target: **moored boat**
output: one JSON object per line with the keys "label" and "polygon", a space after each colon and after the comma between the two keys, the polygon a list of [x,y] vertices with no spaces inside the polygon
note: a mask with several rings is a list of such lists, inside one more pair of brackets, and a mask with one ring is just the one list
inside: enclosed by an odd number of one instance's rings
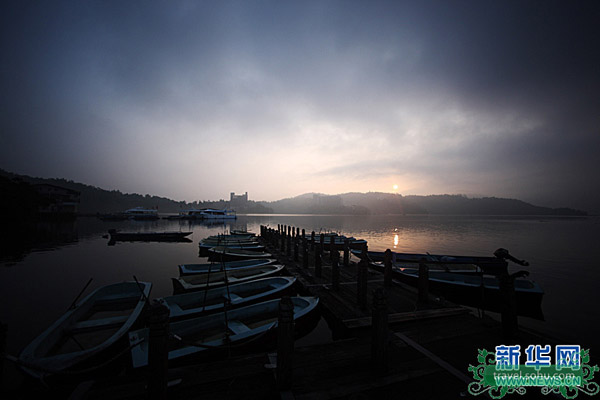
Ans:
{"label": "moored boat", "polygon": [[127,210],[123,213],[127,218],[137,220],[155,220],[159,219],[158,210],[156,209],[146,209],[142,207],[135,207]]}
{"label": "moored boat", "polygon": [[217,272],[203,273],[192,275],[182,276],[178,278],[172,278],[174,294],[190,291],[205,290],[209,288],[219,287],[228,284],[234,284],[275,275],[281,273],[284,267],[277,264],[270,264],[261,266],[228,270]]}
{"label": "moored boat", "polygon": [[272,298],[281,296],[292,287],[296,279],[292,277],[268,277],[231,285],[228,287],[223,286],[218,288],[209,289],[205,291],[198,291],[165,297],[157,300],[169,308],[171,321],[198,316],[204,314],[218,312],[223,310],[227,301],[229,309],[252,304],[259,301],[265,301]]}
{"label": "moored boat", "polygon": [[125,232],[117,231],[113,228],[108,231],[111,241],[183,241],[190,241],[185,237],[192,234],[192,232],[171,231],[159,232]]}
{"label": "moored boat", "polygon": [[[494,276],[489,276],[437,271],[428,271],[429,290],[433,293],[440,295],[450,301],[469,306],[496,312],[501,312],[504,301],[504,296],[500,289],[500,283],[498,278]],[[540,320],[544,319],[541,305],[544,293],[540,285],[533,281],[526,279],[514,279],[514,286],[516,301],[516,310],[518,315],[525,316]],[[400,281],[416,287],[418,285],[419,271],[412,269],[405,270],[394,268],[393,276]]]}
{"label": "moored boat", "polygon": [[25,372],[38,378],[48,375],[68,374],[81,370],[83,365],[87,370],[112,356],[114,352],[126,347],[126,333],[135,326],[141,316],[151,289],[151,283],[141,282],[124,282],[100,287],[94,291],[69,310],[26,347],[19,356],[18,363]]}
{"label": "moored boat", "polygon": [[[217,355],[231,347],[241,349],[244,344],[249,345],[261,340],[267,343],[272,342],[278,325],[277,319],[280,300],[276,299],[232,310],[225,313],[220,313],[169,323],[169,332],[172,334],[168,344],[168,354],[169,366],[177,366],[213,355]],[[148,366],[148,355],[149,329],[145,328],[129,333],[133,367],[138,368]],[[316,309],[318,304],[318,298],[312,297],[292,297],[293,311],[295,327],[298,331]]]}
{"label": "moored boat", "polygon": [[247,260],[242,260],[219,263],[189,264],[182,264],[178,266],[180,276],[191,275],[210,272],[220,272],[224,268],[228,270],[261,266],[275,263],[277,259],[249,259]]}
{"label": "moored boat", "polygon": [[238,249],[230,248],[220,246],[208,249],[209,260],[228,261],[232,260],[255,259],[264,259],[271,258],[272,254],[264,252],[246,250],[242,249]]}

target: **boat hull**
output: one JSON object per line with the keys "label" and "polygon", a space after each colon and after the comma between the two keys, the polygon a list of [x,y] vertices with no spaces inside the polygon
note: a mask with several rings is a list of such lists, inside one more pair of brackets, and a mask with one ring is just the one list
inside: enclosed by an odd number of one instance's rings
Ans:
{"label": "boat hull", "polygon": [[[170,332],[178,336],[182,340],[172,339],[169,343],[168,359],[170,368],[186,365],[192,362],[203,361],[223,357],[224,354],[240,354],[255,348],[267,346],[271,347],[276,344],[277,324],[278,309],[280,300],[276,299],[229,311],[225,313],[221,313],[170,323],[169,328]],[[318,315],[317,310],[318,298],[310,297],[291,297],[294,307],[295,334],[299,335],[307,330],[305,325],[314,323]],[[142,368],[148,366],[148,343],[149,331],[147,327],[130,333],[129,338],[132,349],[132,364],[134,368]],[[229,334],[228,341],[225,337],[226,330]]]}
{"label": "boat hull", "polygon": [[[67,312],[27,346],[19,355],[19,362],[24,372],[36,378],[49,377],[60,380],[68,380],[73,377],[80,378],[94,373],[99,367],[106,367],[114,354],[126,348],[128,331],[137,327],[141,320],[152,284],[144,282],[124,282],[103,286],[93,292]],[[111,317],[100,318],[110,312]],[[90,369],[87,375],[81,372]]]}

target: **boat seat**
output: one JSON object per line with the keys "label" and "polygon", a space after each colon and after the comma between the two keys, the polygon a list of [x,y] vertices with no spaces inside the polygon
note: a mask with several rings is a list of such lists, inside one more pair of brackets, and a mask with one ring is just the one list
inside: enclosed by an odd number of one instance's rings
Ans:
{"label": "boat seat", "polygon": [[90,331],[110,328],[115,327],[122,325],[127,321],[130,316],[128,314],[123,316],[118,316],[100,319],[87,320],[78,322],[72,325],[69,329],[69,333],[78,333],[86,331]]}
{"label": "boat seat", "polygon": [[246,332],[250,330],[250,328],[243,323],[238,320],[232,320],[228,321],[228,328],[235,334],[240,334]]}
{"label": "boat seat", "polygon": [[242,300],[242,298],[234,293],[230,293],[228,297],[227,293],[222,296],[225,300],[229,299],[232,301],[230,302],[238,301]]}

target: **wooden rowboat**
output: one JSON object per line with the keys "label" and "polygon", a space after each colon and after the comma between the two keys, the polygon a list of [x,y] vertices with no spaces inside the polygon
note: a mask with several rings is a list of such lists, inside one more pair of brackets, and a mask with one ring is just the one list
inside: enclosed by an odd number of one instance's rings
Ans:
{"label": "wooden rowboat", "polygon": [[37,378],[54,374],[66,374],[96,365],[119,348],[125,348],[127,343],[126,333],[133,328],[144,310],[152,285],[145,282],[122,282],[101,287],[97,289],[68,311],[28,345],[21,353],[18,359],[18,363],[26,373]]}
{"label": "wooden rowboat", "polygon": [[[229,311],[170,323],[168,328],[171,335],[168,345],[168,358],[170,367],[183,365],[187,363],[226,351],[229,346],[239,349],[261,339],[266,342],[273,342],[273,337],[276,333],[278,321],[279,298]],[[148,360],[149,328],[145,328],[129,333],[133,368],[148,366]],[[316,308],[318,303],[318,298],[312,297],[293,297],[295,327],[298,329]]]}
{"label": "wooden rowboat", "polygon": [[232,249],[225,247],[220,246],[208,249],[208,256],[210,260],[227,261],[233,260],[256,259],[267,259],[272,257],[272,254],[264,252],[253,251],[242,249]]}
{"label": "wooden rowboat", "polygon": [[180,276],[191,275],[210,272],[220,272],[224,268],[228,270],[235,269],[253,267],[261,266],[275,263],[277,259],[251,259],[247,260],[232,261],[221,263],[189,264],[182,264],[178,266],[180,274]]}
{"label": "wooden rowboat", "polygon": [[262,266],[229,270],[218,272],[204,273],[179,277],[180,278],[172,278],[174,294],[181,293],[187,291],[195,291],[208,289],[223,286],[227,284],[234,284],[275,275],[281,273],[284,267],[281,265],[271,264]]}
{"label": "wooden rowboat", "polygon": [[271,298],[280,297],[285,291],[290,290],[296,279],[293,277],[269,277],[231,285],[228,287],[224,286],[204,291],[198,291],[161,298],[157,300],[169,308],[171,321],[200,316],[200,315],[223,311],[226,302],[229,301],[228,307],[231,309],[252,304],[261,301],[265,301]]}
{"label": "wooden rowboat", "polygon": [[[428,283],[430,291],[453,302],[501,313],[504,300],[503,294],[501,293],[499,279],[494,276],[488,276],[438,271],[428,271]],[[514,279],[514,286],[516,301],[516,310],[518,315],[530,317],[535,319],[544,320],[541,305],[544,293],[540,285],[533,281],[526,279]],[[418,286],[419,271],[412,269],[405,270],[393,268],[393,277],[414,287]]]}

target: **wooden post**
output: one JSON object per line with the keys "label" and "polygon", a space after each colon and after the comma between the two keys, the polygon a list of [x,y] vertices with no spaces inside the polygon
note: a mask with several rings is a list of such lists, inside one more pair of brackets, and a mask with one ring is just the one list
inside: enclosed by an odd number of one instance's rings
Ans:
{"label": "wooden post", "polygon": [[311,233],[311,250],[313,250],[314,252],[315,246],[315,233],[313,230]]}
{"label": "wooden post", "polygon": [[361,249],[361,254],[360,258],[363,259],[367,260],[368,258],[368,247],[367,243],[364,243]]}
{"label": "wooden post", "polygon": [[148,389],[148,395],[150,399],[167,399],[167,393],[168,350],[169,328],[169,308],[158,302],[154,302],[149,308],[149,315],[148,319],[149,333],[148,368],[149,372]]}
{"label": "wooden post", "polygon": [[305,240],[306,238],[306,234],[305,229],[302,229],[302,240]]}
{"label": "wooden post", "polygon": [[304,268],[308,268],[308,261],[309,255],[307,243],[305,238],[303,241],[303,266]]}
{"label": "wooden post", "polygon": [[324,240],[325,236],[324,233],[321,233],[319,238],[321,246],[321,256],[322,254],[324,249],[325,243],[325,238]]}
{"label": "wooden post", "polygon": [[518,333],[518,319],[516,311],[516,296],[514,286],[514,278],[507,273],[504,273],[498,277],[499,283],[499,290],[500,288],[502,302],[501,307],[501,313],[502,331],[503,339],[508,340],[514,339]]}
{"label": "wooden post", "polygon": [[387,287],[391,287],[392,281],[392,253],[390,249],[387,249],[384,254],[384,286]]}
{"label": "wooden post", "polygon": [[418,290],[418,302],[422,304],[428,304],[428,295],[429,297],[428,286],[429,281],[428,278],[428,267],[425,263],[425,259],[421,259],[419,263],[419,267]]}
{"label": "wooden post", "polygon": [[314,254],[315,260],[314,258],[315,268],[315,276],[320,278],[321,276],[321,249],[321,245],[316,243],[315,248]]}
{"label": "wooden post", "polygon": [[389,357],[388,344],[389,340],[388,323],[387,296],[384,289],[380,287],[373,291],[372,320],[371,364],[372,372],[381,373],[387,372],[389,364]]}
{"label": "wooden post", "polygon": [[349,266],[350,252],[350,248],[349,239],[346,238],[344,241],[344,245],[343,252],[344,250],[343,261],[344,267],[348,267]]}
{"label": "wooden post", "polygon": [[289,296],[284,296],[279,302],[278,325],[277,329],[278,333],[277,348],[277,365],[276,376],[277,386],[279,390],[289,390],[292,385],[292,367],[294,344],[294,306],[292,301]]}
{"label": "wooden post", "polygon": [[285,246],[286,238],[285,229],[282,228],[281,240],[280,247],[281,252],[284,253],[285,251]]}
{"label": "wooden post", "polygon": [[292,245],[291,240],[291,234],[288,234],[287,239],[286,250],[286,254],[289,258],[291,254],[291,249]]}
{"label": "wooden post", "polygon": [[296,240],[294,242],[294,251],[293,258],[295,262],[299,261],[299,245],[297,237]]}
{"label": "wooden post", "polygon": [[296,227],[296,237],[298,238],[300,235],[300,228],[298,227]]}
{"label": "wooden post", "polygon": [[332,273],[331,271],[332,286],[335,291],[339,291],[340,287],[340,280],[339,257],[339,252],[336,250],[331,250],[332,257],[331,259]]}
{"label": "wooden post", "polygon": [[292,230],[291,226],[288,225],[287,228],[287,235],[290,236],[291,236],[291,230]]}
{"label": "wooden post", "polygon": [[367,306],[367,290],[368,268],[368,263],[366,259],[362,259],[358,265],[357,290],[357,304],[361,309],[366,310]]}

